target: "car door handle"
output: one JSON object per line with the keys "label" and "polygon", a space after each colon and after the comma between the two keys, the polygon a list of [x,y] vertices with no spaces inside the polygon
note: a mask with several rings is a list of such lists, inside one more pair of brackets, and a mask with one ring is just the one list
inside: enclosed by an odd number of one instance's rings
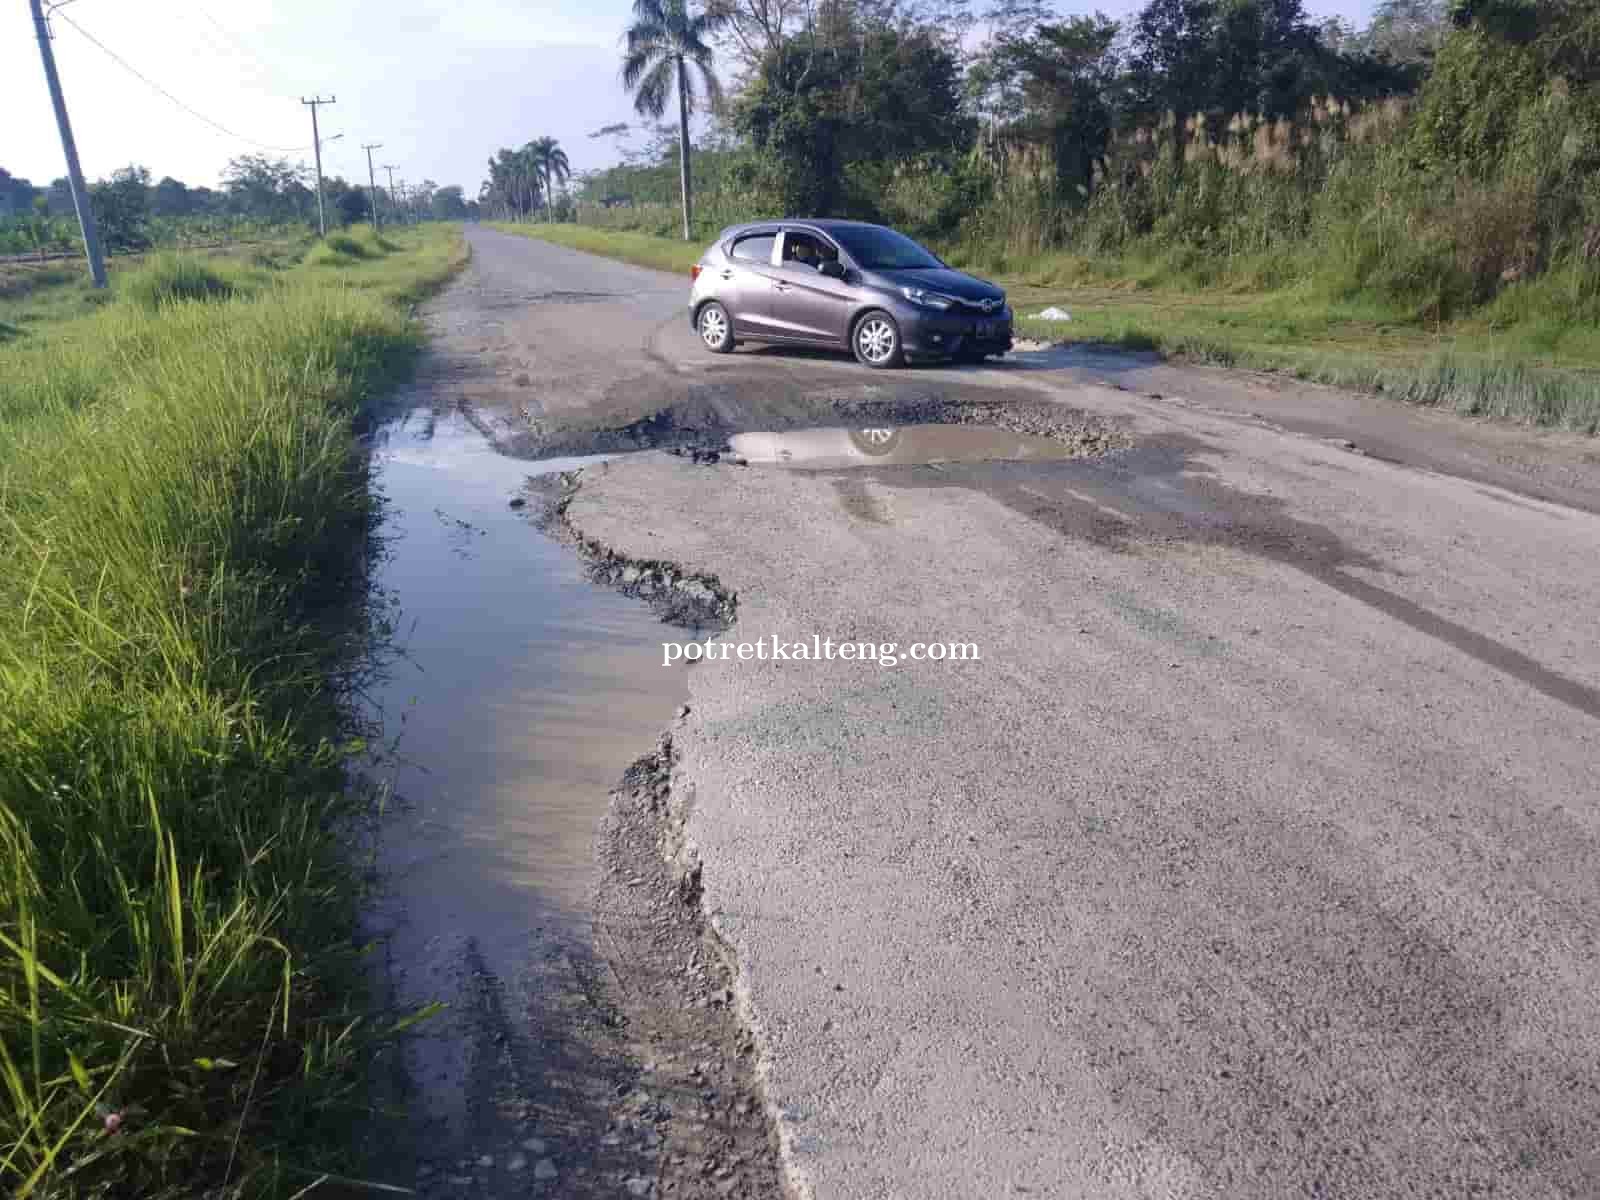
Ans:
{"label": "car door handle", "polygon": [[721,278],[728,281],[734,277],[734,272],[731,270],[725,270],[721,272]]}
{"label": "car door handle", "polygon": [[774,281],[772,285],[774,289],[781,292],[787,292],[790,288],[789,284]]}

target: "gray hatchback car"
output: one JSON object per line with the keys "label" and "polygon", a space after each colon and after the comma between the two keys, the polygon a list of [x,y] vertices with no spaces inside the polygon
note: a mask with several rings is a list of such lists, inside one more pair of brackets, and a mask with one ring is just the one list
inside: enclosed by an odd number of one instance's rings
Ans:
{"label": "gray hatchback car", "polygon": [[909,358],[952,358],[968,362],[1007,352],[1012,346],[1012,315],[1001,288],[950,267],[913,239],[886,227],[853,221],[796,219],[738,225],[723,231],[692,269],[691,320],[705,346],[723,354],[745,341],[850,348],[860,362],[877,369],[900,366]]}

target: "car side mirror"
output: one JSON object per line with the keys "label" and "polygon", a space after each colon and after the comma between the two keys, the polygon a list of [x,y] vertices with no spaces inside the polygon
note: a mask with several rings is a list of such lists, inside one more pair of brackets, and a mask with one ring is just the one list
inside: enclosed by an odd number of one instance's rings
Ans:
{"label": "car side mirror", "polygon": [[844,266],[836,260],[823,260],[819,264],[817,269],[819,273],[829,278],[843,280],[846,274]]}

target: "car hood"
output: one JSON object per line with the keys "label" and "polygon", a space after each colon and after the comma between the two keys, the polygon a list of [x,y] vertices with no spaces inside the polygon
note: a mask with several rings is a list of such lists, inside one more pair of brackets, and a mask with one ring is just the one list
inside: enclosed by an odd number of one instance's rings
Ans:
{"label": "car hood", "polygon": [[915,287],[965,300],[1002,299],[1005,293],[998,286],[951,268],[928,269],[877,270],[865,273],[893,287]]}

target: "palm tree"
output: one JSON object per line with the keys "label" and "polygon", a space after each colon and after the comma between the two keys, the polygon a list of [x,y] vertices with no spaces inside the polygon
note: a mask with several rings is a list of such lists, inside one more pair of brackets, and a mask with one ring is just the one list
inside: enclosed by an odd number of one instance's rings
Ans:
{"label": "palm tree", "polygon": [[713,51],[706,42],[728,23],[729,17],[722,7],[690,16],[687,0],[634,0],[634,23],[626,30],[622,82],[633,93],[637,113],[659,119],[666,110],[671,89],[676,88],[678,102],[681,182],[684,239],[691,240],[692,201],[691,196],[689,118],[695,102],[694,74],[698,73],[708,100],[714,104],[721,98],[721,85],[712,69]]}
{"label": "palm tree", "polygon": [[527,151],[515,151],[502,148],[488,162],[490,191],[513,219],[519,219],[524,212],[531,214],[540,192],[539,176]]}
{"label": "palm tree", "polygon": [[570,166],[568,158],[555,138],[541,137],[527,144],[524,149],[535,171],[542,173],[544,179],[547,220],[553,220],[554,183],[558,179],[564,182],[570,177]]}

